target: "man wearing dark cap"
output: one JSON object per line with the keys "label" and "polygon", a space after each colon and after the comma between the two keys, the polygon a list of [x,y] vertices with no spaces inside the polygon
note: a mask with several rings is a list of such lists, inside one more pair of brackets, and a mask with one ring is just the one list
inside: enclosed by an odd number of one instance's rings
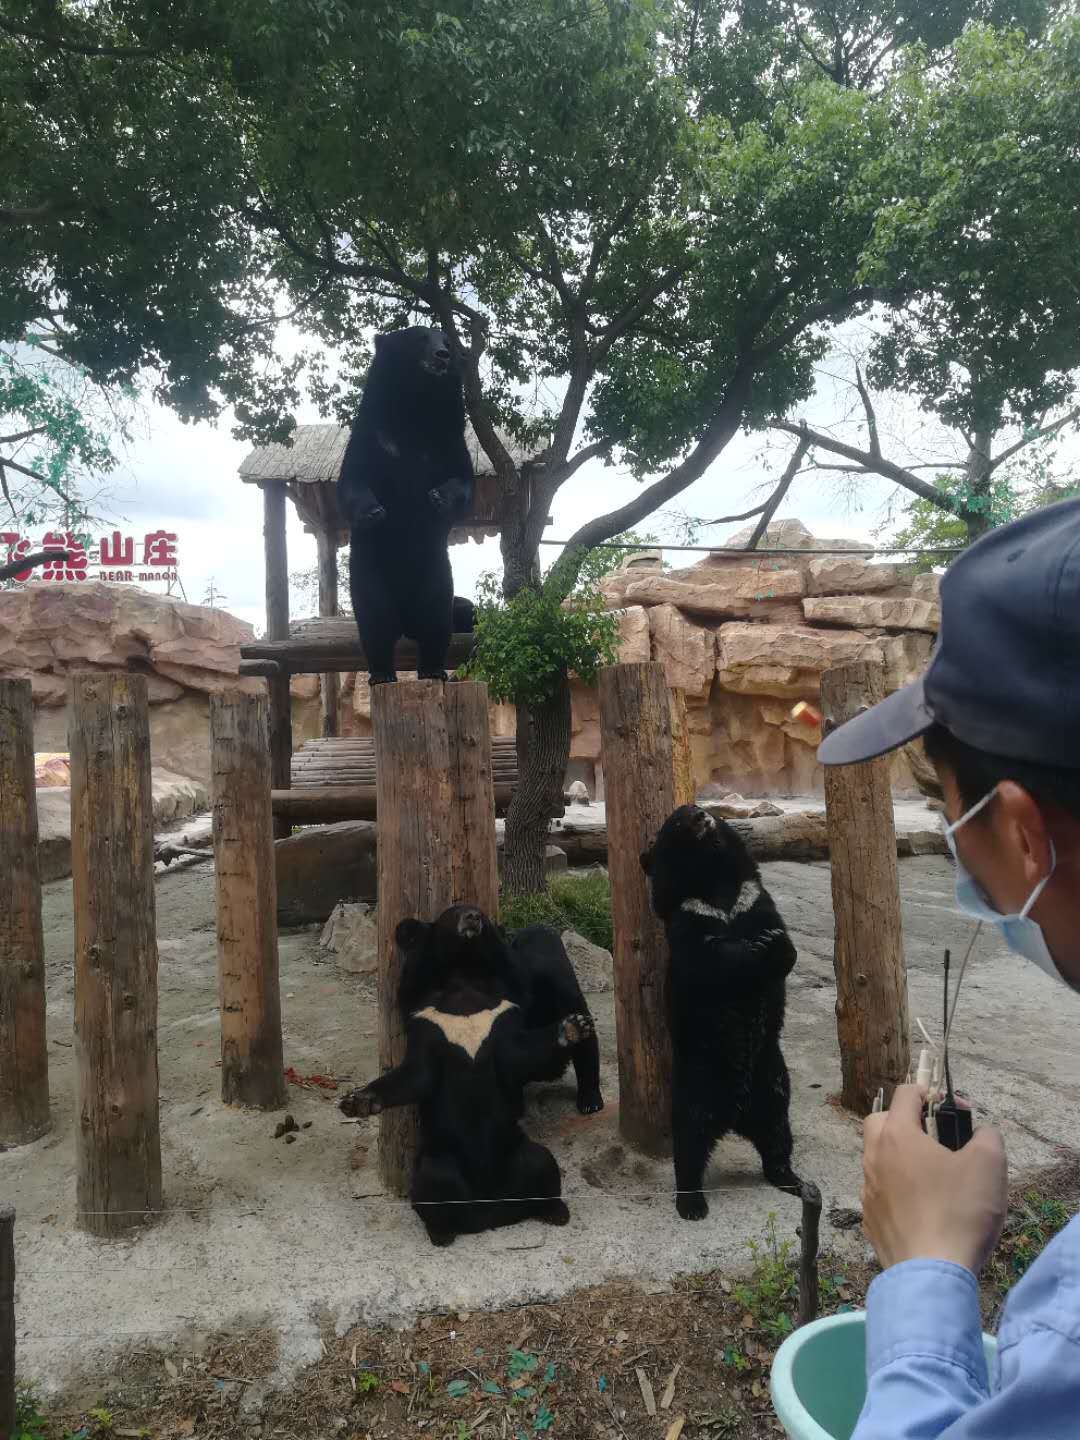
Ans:
{"label": "man wearing dark cap", "polygon": [[[1080,501],[1066,501],[990,533],[957,558],[941,582],[942,623],[937,649],[924,676],[826,737],[818,753],[828,766],[869,760],[921,736],[943,787],[949,844],[956,861],[957,904],[964,913],[996,927],[1008,948],[1071,991],[1080,991]],[[870,1287],[867,1305],[867,1399],[852,1440],[1073,1440],[1080,1438],[1080,1217],[1075,1218],[1047,1247],[1011,1292],[1000,1324],[993,1378],[986,1388],[976,1276],[998,1239],[1007,1204],[1007,1166],[1001,1137],[983,1127],[956,1154],[927,1137],[921,1126],[922,1090],[898,1087],[888,1113],[866,1118],[864,1161],[864,1226],[885,1269]],[[1063,989],[1047,995],[1047,1004],[1073,1004]]]}

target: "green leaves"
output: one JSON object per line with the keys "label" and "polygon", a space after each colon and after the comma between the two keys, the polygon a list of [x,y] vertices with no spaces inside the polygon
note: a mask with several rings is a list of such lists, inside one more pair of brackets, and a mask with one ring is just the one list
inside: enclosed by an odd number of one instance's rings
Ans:
{"label": "green leaves", "polygon": [[542,586],[522,588],[511,600],[503,599],[496,576],[484,575],[478,585],[475,648],[464,670],[472,678],[485,681],[494,700],[537,706],[553,695],[562,676],[575,675],[588,685],[595,681],[600,666],[613,662],[617,654],[618,617],[607,609],[593,577],[586,577],[566,600],[557,561]]}

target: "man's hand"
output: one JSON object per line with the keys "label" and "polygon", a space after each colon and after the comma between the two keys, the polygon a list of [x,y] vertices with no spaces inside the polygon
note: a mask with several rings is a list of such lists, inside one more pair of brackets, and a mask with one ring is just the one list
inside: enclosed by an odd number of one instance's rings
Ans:
{"label": "man's hand", "polygon": [[953,1153],[926,1135],[920,1126],[924,1090],[911,1084],[896,1089],[889,1112],[868,1116],[864,1123],[863,1227],[884,1267],[917,1258],[950,1261],[977,1273],[998,1239],[1007,1209],[1007,1164],[1001,1136],[993,1129],[980,1128],[963,1150]]}

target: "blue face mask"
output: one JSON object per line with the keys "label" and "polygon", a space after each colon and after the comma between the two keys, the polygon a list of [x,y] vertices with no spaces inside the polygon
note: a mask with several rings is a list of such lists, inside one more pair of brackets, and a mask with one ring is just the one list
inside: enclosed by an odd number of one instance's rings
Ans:
{"label": "blue face mask", "polygon": [[1075,990],[1080,990],[1080,986],[1068,980],[1062,975],[1053,959],[1040,926],[1029,915],[1056,869],[1056,851],[1051,839],[1051,867],[1047,875],[1038,883],[1019,913],[1004,915],[995,909],[982,889],[960,861],[954,837],[957,830],[989,804],[996,793],[994,789],[952,824],[945,827],[943,832],[956,866],[955,888],[957,905],[961,912],[979,921],[993,925],[998,931],[1009,950],[1030,961],[1046,974]]}

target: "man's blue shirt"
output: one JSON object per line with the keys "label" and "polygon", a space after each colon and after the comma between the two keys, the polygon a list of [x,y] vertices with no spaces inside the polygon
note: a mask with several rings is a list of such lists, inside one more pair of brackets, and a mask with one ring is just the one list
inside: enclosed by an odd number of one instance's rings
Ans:
{"label": "man's blue shirt", "polygon": [[1080,1220],[1078,1216],[1053,1240],[1010,1293],[998,1333],[998,1350],[987,1389],[976,1280],[967,1269],[940,1261],[914,1260],[892,1267],[874,1280],[867,1297],[867,1400],[851,1440],[1080,1440]]}

